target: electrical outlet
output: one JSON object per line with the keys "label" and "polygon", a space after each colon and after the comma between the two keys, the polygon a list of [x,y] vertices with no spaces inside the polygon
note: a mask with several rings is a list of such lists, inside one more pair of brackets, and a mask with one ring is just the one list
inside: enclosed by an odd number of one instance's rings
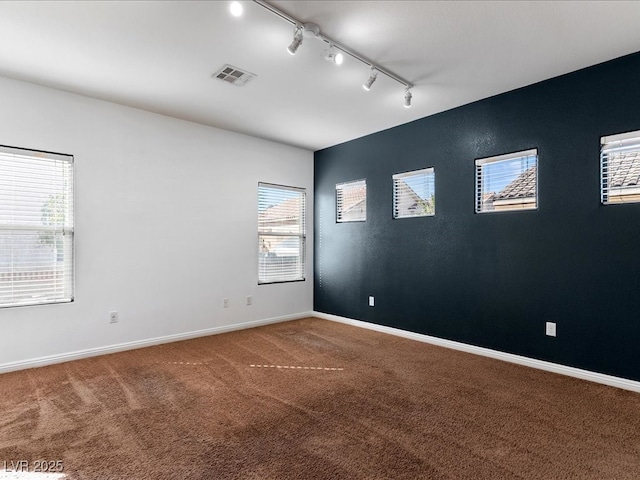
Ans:
{"label": "electrical outlet", "polygon": [[118,323],[119,318],[118,316],[118,312],[116,311],[113,311],[109,312],[109,322],[113,324],[114,323]]}
{"label": "electrical outlet", "polygon": [[223,297],[223,308],[229,308],[229,299],[225,297],[224,299]]}
{"label": "electrical outlet", "polygon": [[556,337],[556,323],[552,322],[546,322],[546,335],[549,336]]}
{"label": "electrical outlet", "polygon": [[368,303],[370,307],[374,307],[375,305],[375,300],[374,296],[369,296],[369,303]]}
{"label": "electrical outlet", "polygon": [[252,305],[252,295],[251,297],[250,295],[246,297],[246,305],[248,306]]}

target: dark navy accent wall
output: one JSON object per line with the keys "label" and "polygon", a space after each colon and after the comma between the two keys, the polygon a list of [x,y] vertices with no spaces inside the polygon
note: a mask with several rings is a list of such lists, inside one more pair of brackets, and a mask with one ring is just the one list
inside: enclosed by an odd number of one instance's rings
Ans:
{"label": "dark navy accent wall", "polygon": [[[319,311],[640,381],[640,204],[601,206],[598,176],[600,137],[640,129],[640,54],[635,54],[487,99],[316,152],[315,157],[315,271],[314,309]],[[474,159],[530,149],[538,148],[538,210],[474,214]],[[436,216],[393,220],[392,216],[392,174],[427,167],[435,167]],[[358,223],[335,223],[335,184],[363,178],[367,180],[367,222]],[[557,322],[558,337],[545,336],[545,321]],[[368,295],[375,295],[375,307],[368,307]]]}

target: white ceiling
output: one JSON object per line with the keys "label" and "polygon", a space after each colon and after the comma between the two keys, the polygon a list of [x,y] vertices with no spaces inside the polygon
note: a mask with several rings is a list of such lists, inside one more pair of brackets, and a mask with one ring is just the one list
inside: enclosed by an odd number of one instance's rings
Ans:
{"label": "white ceiling", "polygon": [[[318,23],[322,33],[414,84],[412,109],[402,108],[404,87],[381,75],[369,93],[360,88],[369,73],[368,67],[348,57],[339,68],[321,59],[326,43],[307,37],[294,57],[285,51],[294,33],[291,25],[253,2],[243,2],[245,14],[239,18],[231,17],[226,1],[0,2],[0,75],[27,81],[309,149],[316,150],[640,50],[640,2],[512,1],[356,1],[277,1],[269,2],[301,21]],[[258,75],[244,87],[235,87],[210,76],[226,62]]]}

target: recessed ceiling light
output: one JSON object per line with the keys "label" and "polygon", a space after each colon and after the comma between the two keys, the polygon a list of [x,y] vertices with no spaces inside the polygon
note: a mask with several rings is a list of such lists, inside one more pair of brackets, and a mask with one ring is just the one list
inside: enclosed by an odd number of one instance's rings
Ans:
{"label": "recessed ceiling light", "polygon": [[230,12],[233,16],[238,17],[242,15],[243,11],[243,7],[241,3],[237,1],[232,1],[229,7],[230,11]]}

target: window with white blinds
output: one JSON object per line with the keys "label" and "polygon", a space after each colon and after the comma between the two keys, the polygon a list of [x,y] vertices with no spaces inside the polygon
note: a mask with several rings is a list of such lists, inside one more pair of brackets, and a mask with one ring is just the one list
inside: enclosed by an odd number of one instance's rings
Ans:
{"label": "window with white blinds", "polygon": [[536,209],[538,204],[538,183],[537,168],[538,160],[537,149],[524,151],[481,159],[475,160],[476,174],[476,196],[475,209],[476,213],[480,213],[515,210]]}
{"label": "window with white blinds", "polygon": [[74,253],[73,156],[6,147],[0,147],[0,307],[69,302],[74,298]]}
{"label": "window with white blinds", "polygon": [[601,138],[601,203],[606,204],[614,204],[640,202],[640,130]]}
{"label": "window with white blinds", "polygon": [[345,222],[349,222],[366,221],[366,180],[361,180],[342,183],[336,185],[336,221],[340,223]]}
{"label": "window with white blinds", "polygon": [[424,216],[431,216],[435,214],[435,174],[433,168],[427,168],[393,175],[393,218],[404,218]]}
{"label": "window with white blinds", "polygon": [[259,183],[258,190],[258,253],[259,259],[258,272],[258,284],[305,280],[305,253],[306,231],[305,227],[306,209],[306,193],[304,189],[263,183]]}

